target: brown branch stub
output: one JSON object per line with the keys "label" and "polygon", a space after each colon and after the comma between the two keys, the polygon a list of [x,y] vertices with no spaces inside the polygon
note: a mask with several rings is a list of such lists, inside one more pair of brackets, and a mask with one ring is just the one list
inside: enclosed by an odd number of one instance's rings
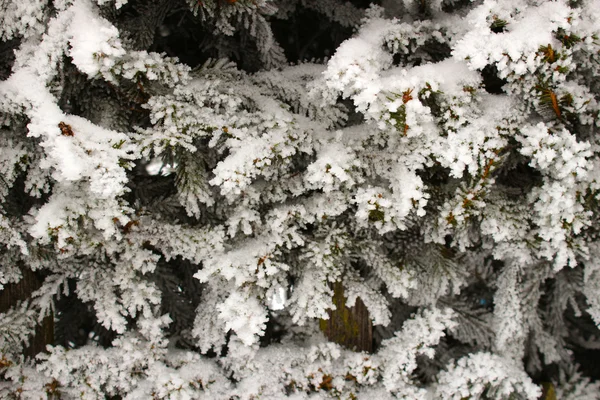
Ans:
{"label": "brown branch stub", "polygon": [[332,375],[324,374],[321,382],[318,388],[320,390],[324,390],[328,391],[332,389],[333,389],[333,383],[332,385],[333,379]]}
{"label": "brown branch stub", "polygon": [[552,107],[553,110],[558,118],[562,117],[561,116],[561,113],[560,106],[559,106],[556,94],[552,91],[549,91],[548,95],[549,95]]}
{"label": "brown branch stub", "polygon": [[0,370],[11,366],[14,363],[8,359],[7,359],[5,354],[2,354],[2,356],[0,359]]}
{"label": "brown branch stub", "polygon": [[491,172],[495,162],[495,158],[491,158],[487,163],[484,169],[482,176],[482,180],[486,180]]}
{"label": "brown branch stub", "polygon": [[539,48],[539,52],[541,52],[543,56],[543,60],[551,64],[555,62],[556,60],[556,53],[551,44],[548,44],[548,46],[542,46]]}
{"label": "brown branch stub", "polygon": [[402,99],[403,103],[405,104],[412,100],[413,99],[412,94],[413,90],[412,88],[403,92]]}
{"label": "brown branch stub", "polygon": [[67,136],[71,137],[74,136],[74,133],[70,125],[66,124],[66,123],[62,121],[60,122],[59,122],[58,126],[60,129],[63,136]]}
{"label": "brown branch stub", "polygon": [[270,256],[270,254],[268,254],[258,259],[257,264],[257,266],[261,266]]}

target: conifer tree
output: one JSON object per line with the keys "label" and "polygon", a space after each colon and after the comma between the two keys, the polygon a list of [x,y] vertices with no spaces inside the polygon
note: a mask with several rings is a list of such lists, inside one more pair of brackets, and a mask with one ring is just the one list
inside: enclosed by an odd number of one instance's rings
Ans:
{"label": "conifer tree", "polygon": [[600,0],[479,0],[243,0],[0,0],[0,397],[10,399],[319,399],[600,399],[600,372],[591,360],[600,350],[600,157]]}

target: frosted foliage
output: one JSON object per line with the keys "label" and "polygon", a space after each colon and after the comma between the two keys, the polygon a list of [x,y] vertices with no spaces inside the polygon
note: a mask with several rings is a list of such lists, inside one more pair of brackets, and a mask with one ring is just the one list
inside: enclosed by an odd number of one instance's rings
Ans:
{"label": "frosted foliage", "polygon": [[34,310],[29,309],[26,303],[22,303],[20,307],[16,307],[8,312],[0,314],[1,329],[0,332],[0,347],[3,353],[13,352],[18,353],[23,349],[23,345],[28,343],[31,330],[35,328],[36,324],[36,314]]}
{"label": "frosted foliage", "polygon": [[590,254],[590,260],[586,262],[586,268],[584,274],[584,283],[583,290],[586,296],[587,302],[589,306],[587,310],[594,321],[596,325],[600,327],[600,264],[597,262],[600,249],[595,245]]}
{"label": "frosted foliage", "polygon": [[308,266],[305,270],[291,298],[290,310],[294,318],[295,322],[302,324],[306,318],[319,318],[328,319],[327,309],[334,309],[335,307],[332,302],[333,291],[327,284],[327,276],[322,276],[322,273],[316,268]]}
{"label": "frosted foliage", "polygon": [[498,280],[498,288],[494,300],[495,305],[494,314],[494,326],[496,334],[496,344],[497,351],[501,354],[509,354],[518,357],[522,357],[525,336],[527,332],[523,328],[524,320],[518,288],[518,271],[516,266],[512,266],[504,271]]}
{"label": "frosted foliage", "polygon": [[[222,306],[225,294],[218,291],[218,286],[214,284],[209,286],[204,290],[203,297],[203,303],[196,311],[195,319],[192,334],[195,337],[197,346],[205,353],[214,348],[216,352],[222,348],[226,343],[223,333],[225,329],[224,321],[218,317],[220,315],[214,312],[218,306]],[[224,282],[218,282],[223,286]]]}
{"label": "frosted foliage", "polygon": [[353,277],[344,279],[344,285],[348,288],[345,294],[347,298],[346,306],[354,306],[357,299],[364,299],[365,305],[369,312],[374,325],[380,325],[387,326],[390,322],[391,314],[389,310],[389,304],[385,296],[378,292],[376,284],[363,283],[358,277]]}
{"label": "frosted foliage", "polygon": [[[78,69],[92,77],[99,72],[102,67],[112,67],[114,58],[122,56],[125,52],[118,40],[118,30],[107,21],[96,17],[93,13],[89,2],[77,2],[71,8],[73,13],[72,20],[72,37],[69,43],[71,47],[69,53]],[[89,29],[95,32],[95,35],[82,35],[76,30]]]}
{"label": "frosted foliage", "polygon": [[442,399],[460,399],[467,398],[480,399],[484,398],[493,399],[507,399],[517,397],[534,400],[539,398],[541,391],[518,365],[511,359],[488,353],[476,353],[460,359],[446,371],[441,372],[436,395]]}
{"label": "frosted foliage", "polygon": [[418,285],[415,276],[416,272],[405,268],[398,268],[389,261],[386,257],[382,256],[380,249],[370,247],[370,248],[363,250],[365,251],[364,255],[365,261],[372,265],[375,275],[379,277],[383,282],[388,282],[388,289],[390,294],[396,298],[409,298],[411,289],[415,289]]}
{"label": "frosted foliage", "polygon": [[0,236],[2,239],[2,243],[9,248],[14,247],[18,247],[22,253],[26,254],[28,253],[27,244],[23,239],[20,232],[11,225],[13,225],[9,219],[5,215],[0,215]]}
{"label": "frosted foliage", "polygon": [[[507,64],[511,64],[510,68],[521,74],[533,71],[536,66],[535,53],[539,47],[553,42],[553,33],[559,28],[568,28],[568,19],[572,12],[565,2],[559,1],[528,5],[524,2],[516,0],[508,1],[485,1],[483,5],[472,11],[467,18],[472,27],[470,31],[458,42],[454,50],[454,56],[460,59],[466,59],[471,68],[481,68],[491,62],[498,63],[500,75],[505,77],[508,73]],[[488,27],[494,18],[504,21],[509,25],[507,31],[496,36]]]}
{"label": "frosted foliage", "polygon": [[23,2],[8,0],[3,0],[0,3],[0,38],[3,40],[9,40],[18,37],[27,37],[42,33],[44,29],[44,25],[46,14],[46,1],[42,0],[39,1]]}
{"label": "frosted foliage", "polygon": [[[414,384],[410,377],[416,366],[416,358],[418,354],[433,355],[433,347],[444,334],[443,330],[452,325],[450,311],[434,309],[423,312],[405,324],[395,337],[384,343],[385,353],[372,355],[350,352],[333,343],[320,343],[309,345],[273,345],[272,348],[260,349],[249,358],[241,352],[234,352],[228,361],[238,358],[235,376],[239,381],[237,395],[244,399],[250,399],[258,396],[270,399],[280,398],[284,392],[275,382],[283,382],[296,397],[303,398],[302,394],[310,385],[331,390],[331,396],[344,397],[354,393],[359,396],[367,396],[371,393],[378,393],[379,398],[392,398],[389,393],[393,393],[410,398],[426,398],[426,391]],[[381,378],[385,388],[376,389]]]}
{"label": "frosted foliage", "polygon": [[[116,0],[114,1],[115,5],[115,8],[119,9],[120,8],[124,5],[128,3],[128,0]],[[112,2],[112,0],[96,0],[96,1],[98,5],[103,5]]]}
{"label": "frosted foliage", "polygon": [[435,352],[433,348],[445,334],[444,330],[453,326],[451,309],[444,310],[435,309],[423,311],[423,314],[407,321],[403,326],[402,331],[396,333],[394,337],[383,342],[382,356],[386,362],[382,372],[383,383],[387,390],[402,397],[418,399],[419,398],[426,399],[425,391],[414,386],[411,379],[411,374],[417,368],[416,359],[417,355],[423,355],[432,358]]}
{"label": "frosted foliage", "polygon": [[352,3],[335,0],[301,0],[302,4],[309,8],[326,15],[333,21],[337,22],[342,25],[352,27],[359,25],[361,19],[364,15],[364,11],[355,7]]}
{"label": "frosted foliage", "polygon": [[575,368],[571,368],[566,372],[561,371],[556,390],[556,398],[571,400],[579,399],[584,400],[596,400],[600,398],[600,382],[592,382],[589,378],[585,377]]}
{"label": "frosted foliage", "polygon": [[261,60],[269,67],[281,66],[285,61],[285,56],[282,49],[275,39],[272,30],[265,17],[273,14],[277,10],[273,5],[274,0],[247,0],[233,1],[209,0],[200,2],[193,0],[186,0],[194,14],[199,15],[204,20],[210,20],[214,25],[217,31],[228,36],[233,35],[236,31],[241,30],[255,38]]}
{"label": "frosted foliage", "polygon": [[259,301],[243,293],[233,292],[224,302],[216,307],[220,314],[219,318],[225,321],[225,331],[233,330],[245,345],[252,345],[257,339],[257,337],[263,333],[268,319],[265,308],[261,305]]}
{"label": "frosted foliage", "polygon": [[[580,356],[600,347],[600,267],[599,260],[600,129],[600,2],[596,0],[381,1],[377,7],[358,0],[188,0],[184,2],[108,0],[0,1],[0,398],[30,399],[406,399],[538,399],[542,392],[531,377],[543,377],[562,399],[598,399],[598,388]],[[45,342],[53,328],[54,343]]]}
{"label": "frosted foliage", "polygon": [[539,227],[539,235],[546,241],[542,253],[549,259],[556,254],[555,264],[558,269],[568,262],[573,265],[576,261],[574,251],[569,248],[566,241],[570,230],[577,235],[589,222],[592,212],[587,210],[577,197],[577,192],[585,187],[581,183],[589,180],[588,174],[589,164],[586,159],[592,155],[589,149],[589,143],[577,142],[574,136],[564,130],[556,134],[549,133],[545,125],[541,123],[534,127],[524,127],[523,136],[517,139],[523,143],[522,153],[532,157],[530,165],[538,168],[543,174],[547,176],[542,187],[532,193],[532,198],[537,198],[534,207],[537,216],[534,220]]}
{"label": "frosted foliage", "polygon": [[284,346],[275,345],[270,349],[259,350],[254,357],[239,370],[235,372],[235,377],[239,380],[238,389],[234,392],[242,399],[250,399],[258,397],[268,399],[275,399],[285,397],[286,389],[277,382],[284,382],[289,396],[293,398],[308,398],[305,392],[312,386],[316,387],[329,388],[332,396],[349,396],[353,393],[360,394],[360,388],[375,384],[380,374],[381,362],[377,357],[348,351],[333,343],[319,343],[305,346],[289,345]]}
{"label": "frosted foliage", "polygon": [[313,188],[320,188],[325,192],[330,192],[336,189],[343,184],[350,187],[354,185],[355,183],[352,177],[349,173],[352,167],[358,167],[358,163],[355,159],[353,154],[348,154],[347,150],[341,146],[334,143],[325,147],[324,151],[319,153],[315,162],[308,166],[306,178],[308,184]]}

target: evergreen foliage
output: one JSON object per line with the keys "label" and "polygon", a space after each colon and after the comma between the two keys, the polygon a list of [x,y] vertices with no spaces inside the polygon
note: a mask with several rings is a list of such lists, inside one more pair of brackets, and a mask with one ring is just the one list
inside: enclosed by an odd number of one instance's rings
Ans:
{"label": "evergreen foliage", "polygon": [[[589,360],[600,355],[600,137],[600,0],[479,0],[351,0],[0,0],[0,296],[32,272],[40,283],[24,299],[0,307],[0,397],[10,399],[276,399],[285,398],[393,399],[600,399],[599,369]],[[320,330],[339,308],[349,336],[368,330],[369,347],[348,349]],[[27,346],[52,319],[55,340],[44,351],[30,358]],[[357,308],[368,310],[367,326],[346,317]]]}

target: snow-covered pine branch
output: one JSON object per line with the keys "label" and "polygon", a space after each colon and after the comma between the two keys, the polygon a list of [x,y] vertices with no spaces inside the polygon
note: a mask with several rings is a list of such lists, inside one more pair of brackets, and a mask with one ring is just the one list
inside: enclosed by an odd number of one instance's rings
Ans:
{"label": "snow-covered pine branch", "polygon": [[[315,398],[370,399],[538,398],[544,389],[569,399],[598,399],[597,376],[586,355],[600,349],[599,183],[600,73],[600,3],[596,0],[381,1],[245,0],[59,0],[0,0],[0,398],[248,399]],[[30,358],[33,343],[43,352]],[[363,349],[348,343],[369,343]]]}

